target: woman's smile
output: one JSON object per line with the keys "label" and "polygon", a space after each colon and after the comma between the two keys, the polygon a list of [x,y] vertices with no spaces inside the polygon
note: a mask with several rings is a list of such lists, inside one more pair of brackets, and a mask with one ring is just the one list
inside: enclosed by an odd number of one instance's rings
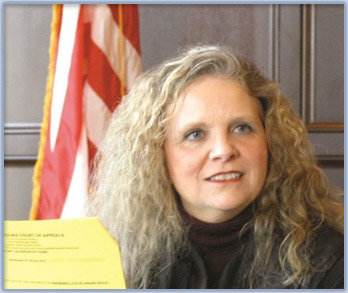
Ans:
{"label": "woman's smile", "polygon": [[243,175],[241,172],[235,171],[231,171],[229,172],[223,172],[213,175],[205,180],[213,183],[220,183],[235,182],[240,181]]}

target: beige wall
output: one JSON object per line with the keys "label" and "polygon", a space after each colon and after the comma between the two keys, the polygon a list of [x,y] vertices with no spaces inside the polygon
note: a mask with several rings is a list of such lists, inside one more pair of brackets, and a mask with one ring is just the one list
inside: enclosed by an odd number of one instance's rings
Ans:
{"label": "beige wall", "polygon": [[[142,57],[145,70],[171,56],[181,47],[199,43],[211,43],[229,46],[237,53],[252,59],[270,77],[280,81],[284,92],[291,100],[295,110],[307,124],[311,138],[316,148],[319,160],[333,184],[343,188],[344,184],[343,171],[343,125],[344,115],[343,74],[344,50],[343,45],[344,35],[344,5],[243,5],[229,4],[227,5],[139,5]],[[5,197],[5,219],[27,219],[31,203],[32,173],[36,158],[47,72],[51,13],[51,5],[5,5],[5,45],[5,95],[4,99],[5,143],[4,193]]]}

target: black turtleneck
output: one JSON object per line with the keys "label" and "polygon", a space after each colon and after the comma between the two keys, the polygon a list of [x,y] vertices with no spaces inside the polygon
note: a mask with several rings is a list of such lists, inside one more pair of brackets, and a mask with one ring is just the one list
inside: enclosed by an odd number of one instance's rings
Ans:
{"label": "black turtleneck", "polygon": [[183,219],[189,226],[189,236],[194,246],[196,246],[201,253],[203,260],[205,264],[208,277],[208,289],[212,289],[217,288],[220,278],[226,265],[234,253],[240,249],[239,244],[239,233],[242,228],[252,217],[252,207],[250,205],[235,217],[227,221],[220,223],[207,223],[199,220],[190,215],[182,208],[181,212]]}

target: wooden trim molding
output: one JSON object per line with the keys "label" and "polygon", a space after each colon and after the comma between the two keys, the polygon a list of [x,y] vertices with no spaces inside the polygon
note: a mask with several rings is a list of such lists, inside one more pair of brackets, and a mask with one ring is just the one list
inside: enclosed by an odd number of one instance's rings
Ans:
{"label": "wooden trim molding", "polygon": [[41,128],[41,123],[5,123],[4,126],[4,134],[40,134]]}
{"label": "wooden trim molding", "polygon": [[330,122],[324,123],[326,122],[319,123],[313,122],[315,123],[307,123],[306,126],[308,131],[311,132],[336,132],[340,133],[344,132],[344,123],[334,123]]}
{"label": "wooden trim molding", "polygon": [[[13,144],[13,139],[23,138],[31,136],[36,137],[39,139],[41,130],[41,123],[4,123],[4,141],[10,140]],[[24,152],[19,154],[7,154],[6,149],[6,142],[5,145],[5,153],[3,158],[5,163],[17,164],[26,163],[33,163],[37,160],[37,156],[38,155]],[[20,139],[21,143],[24,141]]]}
{"label": "wooden trim molding", "polygon": [[280,18],[280,5],[278,4],[271,4],[270,7],[270,30],[271,34],[270,43],[270,54],[269,61],[270,59],[271,78],[277,82],[279,82],[280,78],[279,73],[280,75]]}
{"label": "wooden trim molding", "polygon": [[303,5],[302,8],[302,92],[301,115],[303,120],[307,125],[314,121],[313,102],[314,104],[314,78],[315,70],[314,66],[315,64],[314,60],[315,52],[314,53],[315,47],[315,36],[313,19],[314,17],[315,9],[313,5]]}
{"label": "wooden trim molding", "polygon": [[326,168],[344,168],[344,156],[319,156],[317,157],[318,161],[318,165],[321,167]]}
{"label": "wooden trim molding", "polygon": [[37,156],[21,155],[13,156],[9,155],[5,155],[4,157],[4,161],[7,163],[8,162],[15,163],[30,162],[35,163],[37,159]]}

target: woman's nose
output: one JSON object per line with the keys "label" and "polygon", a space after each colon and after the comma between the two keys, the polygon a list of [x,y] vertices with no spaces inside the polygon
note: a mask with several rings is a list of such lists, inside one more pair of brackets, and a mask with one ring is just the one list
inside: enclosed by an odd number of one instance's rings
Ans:
{"label": "woman's nose", "polygon": [[217,137],[212,141],[211,148],[209,156],[211,160],[216,160],[227,161],[231,159],[239,156],[239,152],[235,144],[232,140],[228,135],[221,136]]}

